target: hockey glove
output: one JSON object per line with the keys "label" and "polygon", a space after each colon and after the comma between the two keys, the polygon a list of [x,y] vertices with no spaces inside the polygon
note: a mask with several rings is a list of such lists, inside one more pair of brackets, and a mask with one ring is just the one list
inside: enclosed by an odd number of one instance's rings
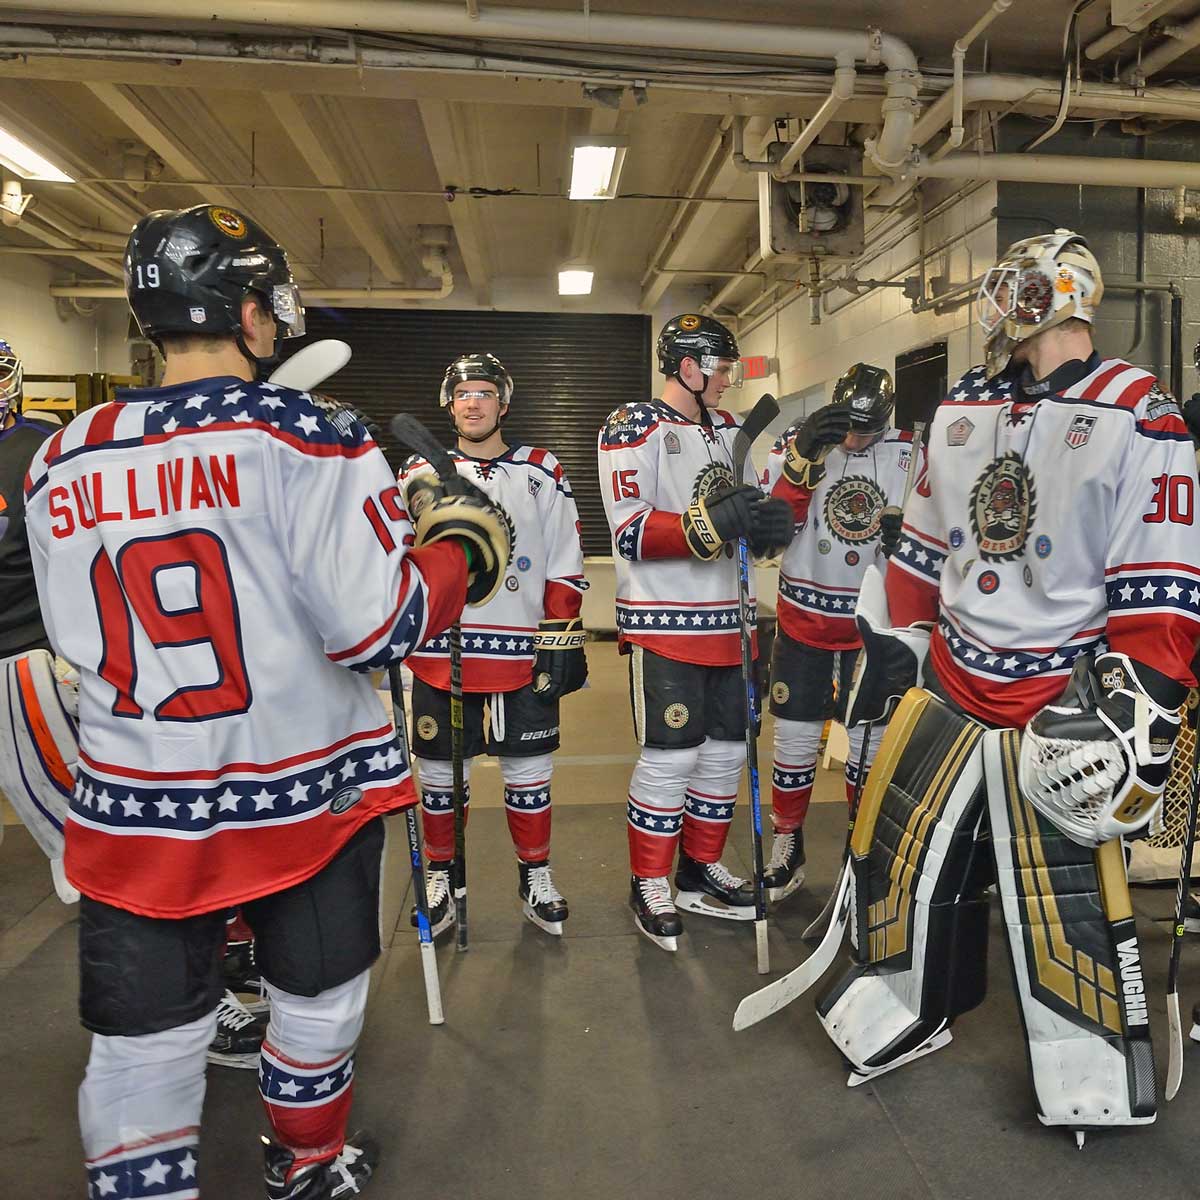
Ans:
{"label": "hockey glove", "polygon": [[535,659],[533,671],[533,691],[544,700],[553,700],[579,690],[587,680],[588,668],[585,651],[587,636],[580,617],[566,620],[542,620],[534,639]]}
{"label": "hockey glove", "polygon": [[1158,813],[1180,724],[1179,707],[1185,696],[1184,686],[1124,654],[1109,652],[1091,662],[1089,656],[1081,656],[1061,700],[1040,710],[1027,725],[1019,754],[1020,789],[1032,804],[1071,840],[1092,848],[1117,836],[1133,834],[1149,825]]}
{"label": "hockey glove", "polygon": [[885,557],[891,557],[895,552],[899,544],[903,519],[903,510],[895,506],[888,506],[881,510],[879,522],[880,530],[879,551]]}
{"label": "hockey glove", "polygon": [[783,475],[793,485],[810,490],[815,489],[825,474],[824,459],[832,448],[843,440],[851,430],[852,422],[850,409],[838,406],[827,405],[809,416],[802,424],[785,451]]}
{"label": "hockey glove", "polygon": [[431,475],[422,474],[411,480],[407,494],[408,510],[414,525],[416,547],[455,537],[468,549],[469,571],[466,604],[476,606],[484,604],[495,595],[509,562],[511,547],[511,535],[506,517],[477,486],[460,476],[446,482]]}
{"label": "hockey glove", "polygon": [[890,618],[882,573],[873,565],[869,565],[864,574],[854,617],[864,644],[856,664],[848,696],[845,724],[848,728],[868,722],[880,723],[888,720],[907,690],[921,684],[923,667],[931,636],[931,627],[921,623],[901,628],[890,627]]}
{"label": "hockey glove", "polygon": [[757,505],[754,511],[754,528],[749,539],[751,553],[758,558],[774,558],[783,552],[791,542],[795,529],[795,518],[790,504],[785,500],[767,498]]}
{"label": "hockey glove", "polygon": [[754,533],[755,509],[766,499],[758,489],[748,484],[716,492],[703,499],[695,500],[681,516],[682,529],[692,554],[702,560],[713,560],[720,554],[724,543],[742,537],[749,537]]}

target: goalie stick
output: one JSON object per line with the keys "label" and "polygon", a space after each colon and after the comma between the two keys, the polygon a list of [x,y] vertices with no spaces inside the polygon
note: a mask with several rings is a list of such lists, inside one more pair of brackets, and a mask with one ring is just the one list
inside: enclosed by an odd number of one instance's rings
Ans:
{"label": "goalie stick", "polygon": [[[456,924],[456,950],[464,952],[468,949],[467,892],[465,853],[465,780],[462,682],[462,647],[460,622],[455,622],[449,632],[451,746],[452,764],[452,795],[454,823],[454,857],[451,867],[451,882]],[[402,413],[393,418],[390,428],[394,437],[426,459],[443,482],[457,479],[458,475],[452,458],[422,423],[410,414]]]}
{"label": "goalie stick", "polygon": [[[414,803],[405,809],[405,821],[413,883],[421,961],[425,987],[429,1022],[433,1025],[444,1024],[444,1018],[435,948],[431,929],[423,859]],[[399,665],[394,663],[387,669],[393,708],[393,716],[397,740],[411,772],[412,762],[407,735],[402,678]]]}
{"label": "goalie stick", "polygon": [[[849,917],[851,868],[850,845],[859,800],[865,781],[865,753],[860,753],[859,776],[856,782],[854,809],[851,815],[838,883],[821,915],[804,934],[805,939],[829,917],[828,924],[820,943],[811,955],[785,976],[743,999],[735,1012],[733,1024],[734,1031],[740,1031],[766,1018],[793,1001],[812,987],[832,964],[840,951]],[[916,478],[918,460],[926,423],[915,421],[911,456],[906,479],[904,499],[906,504]],[[864,752],[869,744],[870,727],[864,731]]]}
{"label": "goalie stick", "polygon": [[[757,971],[761,975],[770,971],[767,935],[761,805],[757,751],[756,717],[757,713],[756,683],[752,653],[752,635],[750,625],[750,565],[747,538],[738,539],[738,597],[741,662],[745,696],[746,752],[752,831]],[[763,395],[749,413],[735,437],[732,453],[732,462],[735,486],[743,482],[745,466],[752,444],[779,413],[779,404],[770,393]]]}
{"label": "goalie stick", "polygon": [[[1187,818],[1185,839],[1182,847],[1168,975],[1167,1006],[1169,1029],[1169,1053],[1165,1097],[1169,1101],[1175,1097],[1182,1081],[1184,1045],[1178,991],[1178,974],[1184,931],[1184,908],[1191,872],[1191,862],[1197,826],[1197,808],[1200,797],[1200,753],[1197,753],[1192,772],[1192,786]],[[1189,694],[1189,719],[1194,721],[1196,694],[1195,690]]]}
{"label": "goalie stick", "polygon": [[324,339],[306,345],[277,367],[269,378],[268,383],[304,391],[315,389],[348,363],[353,352],[348,344],[336,339]]}

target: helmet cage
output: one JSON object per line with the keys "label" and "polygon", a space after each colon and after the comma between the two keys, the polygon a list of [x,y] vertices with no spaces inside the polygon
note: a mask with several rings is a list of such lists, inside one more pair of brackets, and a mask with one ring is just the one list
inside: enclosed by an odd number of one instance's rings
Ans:
{"label": "helmet cage", "polygon": [[0,422],[6,419],[10,412],[19,412],[23,393],[23,366],[21,360],[7,343],[0,339]]}

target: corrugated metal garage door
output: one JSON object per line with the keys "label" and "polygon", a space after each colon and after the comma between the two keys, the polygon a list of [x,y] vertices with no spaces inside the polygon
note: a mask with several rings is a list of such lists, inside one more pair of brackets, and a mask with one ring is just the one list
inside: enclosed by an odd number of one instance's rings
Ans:
{"label": "corrugated metal garage door", "polygon": [[439,310],[313,309],[306,312],[310,339],[338,337],[352,345],[353,361],[329,384],[329,394],[360,409],[384,429],[383,448],[394,468],[404,456],[385,433],[391,417],[400,410],[413,413],[450,444],[448,419],[437,404],[444,369],[456,356],[469,351],[489,351],[499,356],[514,378],[514,401],[504,428],[507,441],[537,444],[551,450],[563,463],[578,501],[586,554],[603,556],[612,552],[597,479],[596,435],[606,415],[621,404],[647,400],[651,324],[645,316]]}

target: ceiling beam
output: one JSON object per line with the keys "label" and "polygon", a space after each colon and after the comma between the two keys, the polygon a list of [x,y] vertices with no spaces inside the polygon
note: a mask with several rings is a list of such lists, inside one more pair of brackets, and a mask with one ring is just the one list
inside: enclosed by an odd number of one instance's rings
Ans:
{"label": "ceiling beam", "polygon": [[[455,184],[461,186],[477,176],[471,171],[472,140],[455,105],[439,100],[421,100],[418,104],[430,151],[442,185]],[[477,303],[485,307],[491,304],[491,278],[486,251],[486,238],[480,210],[468,197],[461,197],[446,204],[447,216],[454,229],[458,250]]]}
{"label": "ceiling beam", "polygon": [[[575,201],[569,203],[566,261],[588,266],[592,265],[601,224],[611,207],[607,201]],[[595,108],[587,113],[576,135],[628,137],[632,116],[631,111]],[[569,171],[570,147],[569,142],[564,148],[564,170]]]}
{"label": "ceiling beam", "polygon": [[[347,180],[326,149],[323,140],[314,129],[298,100],[284,92],[268,92],[266,96],[267,101],[283,128],[318,181],[332,188],[345,186]],[[390,282],[404,279],[404,273],[379,229],[378,223],[367,213],[364,203],[353,195],[342,192],[330,192],[329,198],[343,220],[386,280]]]}

